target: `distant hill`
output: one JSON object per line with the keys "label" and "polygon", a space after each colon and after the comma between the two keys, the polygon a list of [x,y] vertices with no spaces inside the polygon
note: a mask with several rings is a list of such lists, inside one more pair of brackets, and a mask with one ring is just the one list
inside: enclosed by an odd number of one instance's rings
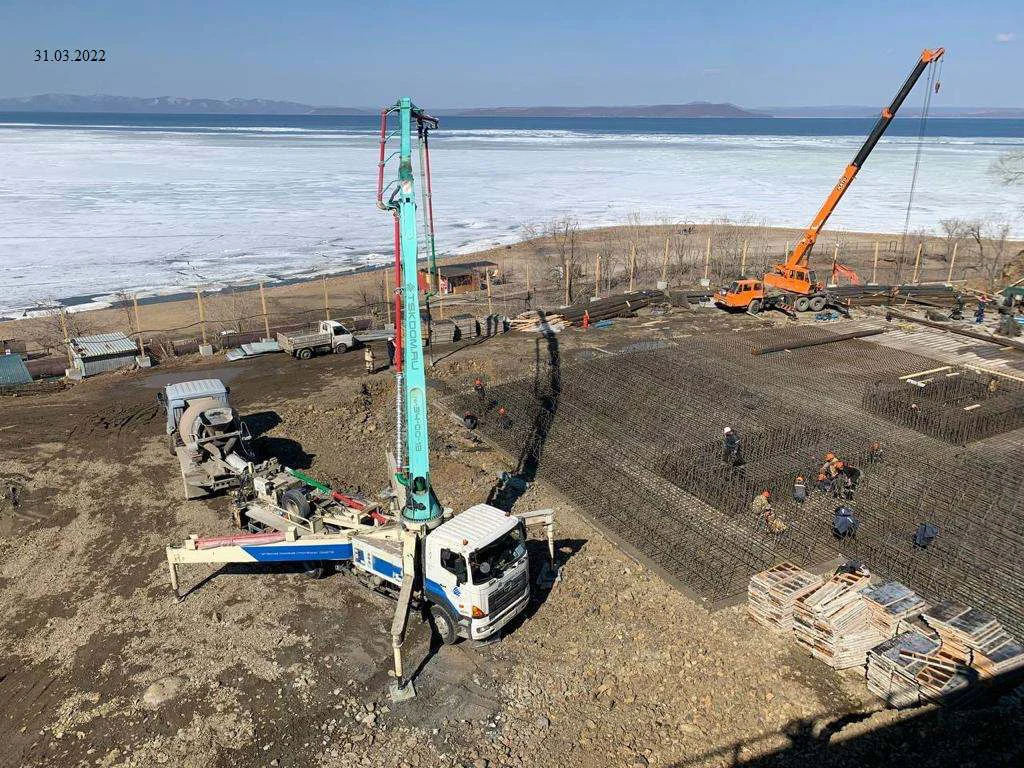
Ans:
{"label": "distant hill", "polygon": [[[316,107],[294,102],[259,99],[194,99],[175,97],[130,97],[103,95],[43,94],[29,97],[11,98],[0,98],[0,111],[111,113],[215,114],[246,114],[287,115],[316,113]],[[367,110],[335,108],[329,114],[347,114],[351,115],[372,114]]]}
{"label": "distant hill", "polygon": [[561,107],[557,106],[475,108],[445,110],[437,110],[437,114],[480,117],[582,117],[605,118],[609,117],[632,118],[692,118],[715,117],[770,117],[770,113],[747,110],[728,103],[714,103],[698,101],[681,104],[673,104],[630,106]]}
{"label": "distant hill", "polygon": [[[878,117],[881,107],[853,105],[839,105],[837,106],[816,106],[784,107],[772,106],[760,108],[776,117],[848,118]],[[1018,119],[1024,117],[1024,108],[955,107],[932,106],[929,113],[933,117],[990,118]],[[913,106],[904,106],[897,115],[903,118],[920,117],[922,108]]]}
{"label": "distant hill", "polygon": [[[380,114],[378,109],[330,106],[315,106],[296,102],[261,99],[213,99],[170,97],[134,97],[103,95],[77,95],[52,93],[25,97],[0,98],[0,112],[134,113],[183,114],[320,115],[355,116]],[[467,108],[431,110],[439,116],[502,117],[674,118],[830,117],[875,117],[880,109],[867,106],[828,106],[743,108],[730,103],[695,101],[690,103],[628,106],[596,106],[576,107],[556,106]],[[948,107],[932,107],[931,115],[939,117],[1024,118],[1024,108]],[[899,117],[916,117],[921,113],[918,107],[904,107]]]}

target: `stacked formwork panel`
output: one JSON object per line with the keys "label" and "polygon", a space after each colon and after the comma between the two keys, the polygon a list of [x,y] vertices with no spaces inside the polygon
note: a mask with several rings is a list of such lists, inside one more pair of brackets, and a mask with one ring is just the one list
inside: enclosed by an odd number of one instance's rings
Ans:
{"label": "stacked formwork panel", "polygon": [[[578,504],[581,509],[711,603],[743,592],[751,575],[785,559],[807,566],[841,555],[862,560],[887,577],[900,580],[932,600],[949,595],[988,609],[1017,631],[1024,629],[1024,484],[1006,458],[958,448],[866,413],[862,406],[863,390],[886,376],[924,370],[933,362],[912,354],[858,340],[767,356],[751,356],[748,349],[769,339],[768,335],[727,333],[689,339],[676,346],[608,356],[562,368],[556,337],[537,339],[536,367],[528,377],[491,388],[488,395],[506,408],[511,421],[483,418],[480,427],[514,457],[522,474],[546,478]],[[831,517],[839,500],[816,492],[799,505],[791,497],[794,476],[812,477],[823,454],[832,451],[864,472],[854,502],[860,525],[856,538],[838,541],[831,534]],[[775,509],[787,525],[781,534],[770,534],[748,508],[754,494],[770,489]],[[746,464],[738,469],[721,460],[721,436],[724,425],[740,432]],[[926,550],[913,547],[913,532],[922,521],[937,525],[941,534]],[[455,396],[451,405],[461,411],[474,409],[474,394]],[[806,339],[828,331],[805,327],[788,332],[791,338]],[[871,442],[881,442],[885,460],[871,464]]]}

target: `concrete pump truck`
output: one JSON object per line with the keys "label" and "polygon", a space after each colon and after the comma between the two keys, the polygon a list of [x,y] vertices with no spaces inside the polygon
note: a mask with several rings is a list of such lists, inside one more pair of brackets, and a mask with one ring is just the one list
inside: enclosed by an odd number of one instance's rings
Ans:
{"label": "concrete pump truck", "polygon": [[743,277],[718,290],[712,297],[718,306],[728,309],[742,309],[754,314],[767,309],[782,309],[788,311],[821,311],[831,300],[824,286],[810,269],[809,258],[819,234],[872,151],[927,67],[935,63],[943,56],[945,49],[941,47],[923,51],[913,69],[889,106],[883,109],[873,128],[853,160],[847,167],[797,244],[784,263],[777,264],[760,279]]}
{"label": "concrete pump truck", "polygon": [[[401,653],[410,611],[416,607],[428,613],[441,641],[492,639],[528,605],[531,587],[528,569],[526,526],[542,525],[547,538],[547,574],[554,575],[553,511],[545,510],[513,514],[485,503],[477,504],[458,515],[440,505],[430,480],[428,413],[417,266],[419,252],[412,152],[415,125],[423,190],[423,218],[433,254],[433,228],[430,192],[428,133],[438,122],[405,98],[382,111],[377,206],[394,217],[396,340],[396,443],[387,454],[390,479],[387,505],[327,487],[300,471],[284,468],[251,477],[240,492],[236,519],[248,532],[236,535],[207,537],[190,536],[183,544],[166,548],[172,588],[178,596],[178,568],[185,564],[247,562],[300,564],[309,575],[321,576],[329,566],[348,569],[363,585],[397,599],[392,631],[394,674],[390,695],[397,701],[416,696],[412,681],[405,676]],[[384,186],[385,166],[397,155],[398,179]],[[399,148],[387,155],[386,144],[397,135]],[[398,129],[389,133],[389,117],[397,117]]]}

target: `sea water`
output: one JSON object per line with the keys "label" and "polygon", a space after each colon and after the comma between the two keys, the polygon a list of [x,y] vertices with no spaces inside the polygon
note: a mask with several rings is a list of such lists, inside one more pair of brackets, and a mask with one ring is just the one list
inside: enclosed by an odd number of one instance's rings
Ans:
{"label": "sea water", "polygon": [[[391,259],[391,223],[375,206],[378,121],[371,117],[278,116],[80,115],[0,113],[0,310],[6,313],[54,301],[93,306],[121,290],[152,294],[260,280],[274,281],[377,264]],[[584,226],[613,225],[636,219],[651,223],[687,223],[722,219],[777,226],[806,226],[874,122],[860,119],[708,119],[450,118],[430,137],[434,209],[439,253],[456,254],[520,239],[527,231],[568,215]],[[1009,222],[1015,236],[1024,236],[1024,191],[1001,184],[991,166],[1002,153],[1024,149],[1024,120],[931,119],[926,126],[910,228],[937,231],[945,217]],[[903,230],[918,145],[919,120],[896,120],[830,221],[829,228],[893,233]]]}

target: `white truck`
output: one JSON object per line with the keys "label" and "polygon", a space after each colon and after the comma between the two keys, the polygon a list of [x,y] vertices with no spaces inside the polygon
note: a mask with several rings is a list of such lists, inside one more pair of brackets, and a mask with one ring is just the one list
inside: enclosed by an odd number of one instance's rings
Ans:
{"label": "white truck", "polygon": [[[403,532],[397,515],[398,497],[386,513],[378,503],[335,491],[292,469],[271,476],[256,474],[250,492],[252,498],[239,504],[237,519],[249,533],[215,537],[190,536],[182,545],[166,547],[172,590],[180,599],[178,566],[191,564],[254,563],[290,563],[300,565],[307,574],[318,578],[331,568],[346,568],[370,589],[397,598],[404,579]],[[553,512],[547,509],[514,516],[488,504],[478,504],[455,516],[446,508],[444,522],[425,534],[423,546],[423,577],[412,600],[429,608],[435,629],[445,644],[459,639],[484,640],[494,636],[528,605],[530,590],[525,526],[543,524],[547,533],[549,556],[554,563]]]}
{"label": "white truck", "polygon": [[344,353],[356,346],[357,342],[354,336],[342,323],[332,320],[319,321],[316,331],[310,330],[289,333],[279,332],[277,338],[282,350],[300,359],[309,359],[315,354],[332,352],[337,353]]}

